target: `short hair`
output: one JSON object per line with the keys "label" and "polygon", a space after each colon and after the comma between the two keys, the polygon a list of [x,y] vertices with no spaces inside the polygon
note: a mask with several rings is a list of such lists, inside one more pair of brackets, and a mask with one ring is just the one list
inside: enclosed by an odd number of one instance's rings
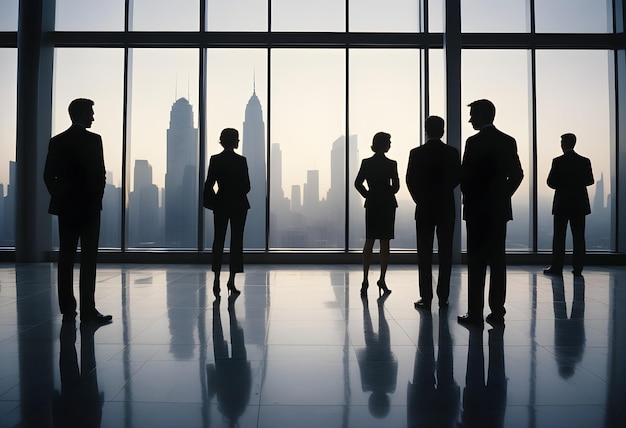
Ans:
{"label": "short hair", "polygon": [[490,101],[486,99],[481,99],[471,102],[468,106],[481,114],[484,115],[487,120],[492,121],[495,117],[496,110],[494,104]]}
{"label": "short hair", "polygon": [[70,117],[73,121],[78,118],[79,115],[83,113],[88,112],[94,104],[94,101],[84,98],[77,98],[70,102],[68,108],[68,112]]}
{"label": "short hair", "polygon": [[388,151],[390,147],[391,143],[391,137],[389,133],[383,132],[379,132],[374,135],[371,148],[375,153],[383,153]]}
{"label": "short hair", "polygon": [[237,130],[233,128],[226,128],[221,131],[220,138],[220,144],[225,148],[231,149],[236,147],[239,140],[239,134]]}
{"label": "short hair", "polygon": [[573,149],[575,145],[577,140],[575,134],[571,133],[566,133],[562,135],[561,136],[561,140],[563,145],[565,149]]}
{"label": "short hair", "polygon": [[445,124],[444,119],[438,116],[429,116],[425,122],[425,131],[428,137],[433,138],[441,138],[444,134],[444,128]]}

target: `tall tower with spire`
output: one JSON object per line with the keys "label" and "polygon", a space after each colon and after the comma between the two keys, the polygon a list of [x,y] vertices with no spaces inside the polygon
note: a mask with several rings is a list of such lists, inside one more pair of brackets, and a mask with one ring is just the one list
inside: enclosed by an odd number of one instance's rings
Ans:
{"label": "tall tower with spire", "polygon": [[265,127],[261,104],[256,94],[255,82],[253,84],[253,93],[248,102],[245,111],[245,119],[243,125],[243,155],[247,158],[251,187],[248,197],[251,207],[248,213],[244,235],[244,247],[251,249],[265,249],[266,201],[266,156]]}
{"label": "tall tower with spire", "polygon": [[186,98],[180,98],[173,104],[170,114],[170,125],[167,131],[167,166],[165,180],[165,195],[164,199],[165,217],[165,242],[168,247],[178,247],[191,248],[197,246],[197,212],[196,208],[198,191],[197,179],[198,173],[198,129],[194,128],[192,106]]}

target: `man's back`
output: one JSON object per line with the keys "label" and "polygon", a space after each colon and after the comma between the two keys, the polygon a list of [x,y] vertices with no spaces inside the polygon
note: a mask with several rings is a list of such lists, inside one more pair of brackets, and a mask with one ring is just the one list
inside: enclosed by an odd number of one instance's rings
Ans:
{"label": "man's back", "polygon": [[44,179],[51,196],[49,212],[54,214],[102,209],[101,203],[105,185],[106,175],[103,158],[102,141],[100,135],[90,132],[78,125],[74,125],[68,129],[50,140],[44,175]]}
{"label": "man's back", "polygon": [[461,189],[463,193],[464,213],[464,219],[507,220],[512,220],[511,198],[523,179],[523,173],[518,155],[516,142],[514,138],[498,130],[492,125],[484,128],[477,134],[467,139],[461,170]]}
{"label": "man's back", "polygon": [[454,189],[460,182],[460,155],[457,149],[436,140],[429,140],[426,144],[411,150],[410,154],[406,180],[409,190],[418,210],[435,211],[439,212],[445,210],[454,212]]}
{"label": "man's back", "polygon": [[594,183],[590,160],[570,150],[553,160],[552,167],[548,177],[547,185],[555,190],[552,213],[555,214],[580,214],[585,215],[591,213],[588,193],[586,187]]}

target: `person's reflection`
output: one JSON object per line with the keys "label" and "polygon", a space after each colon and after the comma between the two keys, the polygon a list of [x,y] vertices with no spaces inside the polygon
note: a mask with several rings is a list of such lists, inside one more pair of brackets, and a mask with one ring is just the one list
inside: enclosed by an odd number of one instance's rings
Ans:
{"label": "person's reflection", "polygon": [[452,340],[449,330],[447,311],[442,309],[439,320],[439,339],[437,361],[435,362],[434,353],[432,313],[420,310],[420,325],[413,377],[413,381],[408,383],[407,399],[408,427],[456,427],[456,420],[459,412],[460,388],[456,383],[453,376]]}
{"label": "person's reflection", "polygon": [[218,407],[220,411],[232,427],[238,426],[238,420],[245,410],[249,402],[251,387],[251,366],[248,360],[245,346],[243,329],[237,321],[234,303],[239,294],[231,294],[228,298],[228,309],[230,326],[231,354],[229,358],[228,343],[224,338],[219,307],[220,297],[213,302],[213,342],[215,363],[206,365],[209,396],[217,395]]}
{"label": "person's reflection", "polygon": [[385,317],[384,303],[389,294],[385,294],[377,300],[379,325],[378,334],[374,333],[367,298],[362,298],[363,306],[363,328],[366,347],[359,350],[357,354],[360,371],[363,392],[371,392],[368,403],[370,412],[374,417],[383,418],[388,414],[390,409],[390,400],[387,394],[395,392],[398,367],[398,363],[391,349],[389,327]]}
{"label": "person's reflection", "polygon": [[104,401],[104,392],[99,392],[97,376],[94,343],[94,333],[102,325],[94,323],[81,323],[80,329],[81,337],[81,358],[79,367],[75,345],[76,339],[76,327],[74,322],[62,324],[60,335],[60,354],[59,361],[61,385],[61,391],[56,391],[53,403],[53,418],[54,426],[66,428],[71,427],[91,428],[100,427],[102,416],[102,409]]}
{"label": "person's reflection", "polygon": [[467,365],[466,384],[463,395],[462,427],[503,427],[507,398],[507,381],[505,372],[503,342],[504,324],[494,326],[488,333],[489,337],[488,342],[489,351],[487,380],[485,384],[483,341],[483,330],[479,328],[470,328],[469,345]]}
{"label": "person's reflection", "polygon": [[551,277],[552,284],[554,315],[555,319],[554,327],[555,329],[555,354],[560,376],[565,379],[572,377],[574,373],[576,365],[582,360],[585,344],[585,335],[584,314],[585,304],[584,300],[585,288],[585,284],[584,277],[580,276],[574,278],[572,310],[569,319],[567,315],[563,277],[555,276]]}

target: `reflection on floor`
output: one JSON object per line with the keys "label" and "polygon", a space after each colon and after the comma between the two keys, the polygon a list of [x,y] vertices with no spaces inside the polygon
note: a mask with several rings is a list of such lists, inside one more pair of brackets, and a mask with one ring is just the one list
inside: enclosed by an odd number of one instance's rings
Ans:
{"label": "reflection on floor", "polygon": [[100,311],[114,315],[114,323],[98,328],[87,325],[62,324],[56,301],[56,268],[53,264],[0,265],[0,426],[153,428],[164,427],[489,427],[623,427],[626,413],[626,267],[590,267],[581,281],[567,274],[561,279],[544,276],[538,266],[509,267],[506,326],[471,330],[456,323],[456,316],[466,310],[467,267],[454,267],[449,309],[418,312],[412,306],[417,297],[416,269],[409,266],[392,266],[386,280],[393,293],[383,300],[371,286],[368,301],[359,298],[360,266],[250,266],[238,279],[242,294],[236,299],[229,299],[223,289],[221,301],[213,301],[211,271],[204,265],[99,265],[97,299]]}

